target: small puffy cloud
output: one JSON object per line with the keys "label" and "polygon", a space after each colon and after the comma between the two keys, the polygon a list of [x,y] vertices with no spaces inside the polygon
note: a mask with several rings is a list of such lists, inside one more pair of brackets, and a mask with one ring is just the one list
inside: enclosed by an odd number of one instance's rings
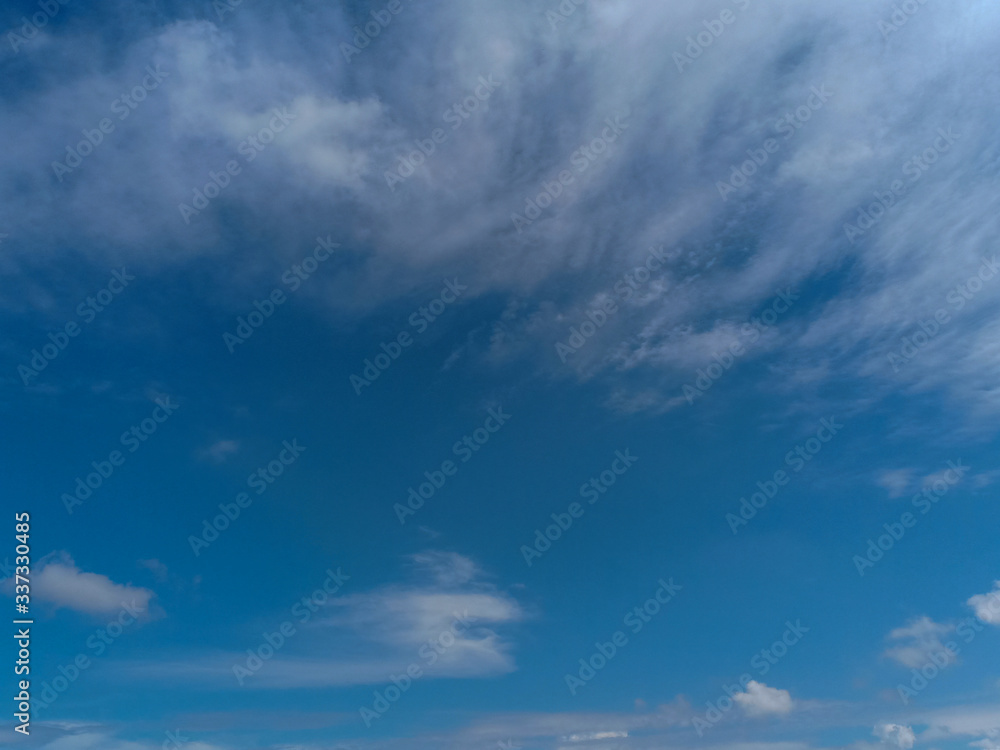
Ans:
{"label": "small puffy cloud", "polygon": [[967,605],[973,609],[977,618],[985,623],[1000,626],[1000,581],[994,582],[994,590],[986,594],[976,595],[967,600]]}
{"label": "small puffy cloud", "polygon": [[880,474],[876,480],[877,485],[887,490],[890,498],[897,498],[902,496],[910,485],[912,473],[912,469],[896,469],[884,471]]}
{"label": "small puffy cloud", "polygon": [[886,650],[885,656],[908,668],[920,668],[934,657],[938,661],[943,656],[946,664],[952,664],[956,659],[955,653],[947,649],[941,638],[954,630],[954,626],[935,622],[926,616],[910,622],[907,626],[891,631],[888,638],[900,644]]}
{"label": "small puffy cloud", "polygon": [[879,738],[885,745],[903,750],[910,750],[913,746],[915,742],[915,735],[913,731],[910,727],[891,723],[880,723],[873,728],[873,735]]}
{"label": "small puffy cloud", "polygon": [[760,716],[774,714],[788,714],[792,708],[792,700],[789,691],[769,687],[765,684],[750,680],[746,687],[746,692],[734,694],[733,698],[748,716]]}
{"label": "small puffy cloud", "polygon": [[[84,572],[77,567],[68,553],[61,552],[43,559],[34,573],[32,581],[32,593],[35,600],[53,605],[55,609],[65,608],[92,615],[112,615],[120,611],[125,604],[148,613],[149,602],[155,595],[153,591],[139,587],[116,583],[106,576],[100,574]],[[1,586],[7,594],[13,594],[13,579],[6,579]]]}

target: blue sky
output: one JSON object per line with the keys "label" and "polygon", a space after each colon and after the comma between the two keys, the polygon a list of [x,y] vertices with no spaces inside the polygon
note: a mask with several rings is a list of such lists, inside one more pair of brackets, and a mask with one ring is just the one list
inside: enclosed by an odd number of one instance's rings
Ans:
{"label": "blue sky", "polygon": [[[545,3],[118,3],[92,7],[11,2],[2,9],[0,231],[3,497],[7,511],[31,513],[31,736],[17,734],[8,715],[0,747],[52,750],[384,750],[422,748],[835,750],[1000,748],[1000,560],[996,540],[998,376],[996,50],[1000,13],[991,3],[587,0]],[[1,551],[0,591],[13,603],[14,540]]]}

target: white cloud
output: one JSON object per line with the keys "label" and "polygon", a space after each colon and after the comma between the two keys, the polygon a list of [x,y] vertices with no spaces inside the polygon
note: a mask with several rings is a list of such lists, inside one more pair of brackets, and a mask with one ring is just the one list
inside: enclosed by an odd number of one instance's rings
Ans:
{"label": "white cloud", "polygon": [[[479,567],[467,557],[448,552],[428,551],[411,557],[417,582],[389,586],[362,593],[333,596],[306,623],[296,623],[297,633],[268,664],[245,683],[248,687],[281,688],[379,684],[413,664],[421,668],[423,678],[468,678],[500,675],[514,671],[513,642],[505,629],[527,617],[519,602],[483,580]],[[194,662],[145,663],[135,667],[136,677],[150,670],[173,679],[190,679],[197,675],[210,682],[233,682],[233,665],[244,663],[246,654],[209,655]],[[298,617],[287,612],[276,616],[276,623]]]}
{"label": "white cloud", "polygon": [[911,484],[912,469],[896,469],[882,472],[876,480],[877,485],[887,490],[890,498],[897,498],[903,495]]}
{"label": "white cloud", "polygon": [[[42,559],[33,574],[32,583],[32,595],[35,600],[53,605],[56,609],[65,608],[92,615],[111,615],[119,612],[126,603],[143,613],[148,611],[150,601],[155,595],[152,590],[114,582],[106,576],[100,574],[84,572],[77,567],[67,552],[60,552]],[[6,593],[13,594],[13,579],[7,579],[3,585]]]}
{"label": "white cloud", "polygon": [[625,738],[629,736],[627,731],[600,731],[596,732],[588,732],[572,734],[566,737],[562,738],[562,741],[577,742],[583,742],[608,739]]}
{"label": "white cloud", "polygon": [[[58,737],[39,746],[41,750],[158,750],[162,747],[173,747],[175,743],[169,742],[150,743],[126,741],[105,732],[99,727],[86,727],[78,729],[70,729]],[[222,750],[219,746],[198,741],[182,742],[182,750]],[[55,725],[49,723],[43,727],[47,730]],[[33,733],[39,733],[37,727]]]}
{"label": "white cloud", "polygon": [[967,605],[974,609],[976,617],[985,623],[995,625],[1000,625],[1000,581],[996,581],[994,585],[994,590],[986,594],[976,595],[967,600]]}
{"label": "white cloud", "polygon": [[989,738],[1000,738],[1000,705],[995,703],[991,705],[960,705],[921,713],[912,717],[913,723],[919,723],[928,727],[921,735],[921,739],[927,741],[950,740],[964,737],[976,739]]}
{"label": "white cloud", "polygon": [[875,726],[873,731],[873,735],[880,738],[883,743],[899,750],[909,750],[914,746],[915,740],[915,735],[913,731],[910,727],[892,723],[882,723]]}
{"label": "white cloud", "polygon": [[424,663],[420,650],[427,644],[440,644],[440,648],[431,646],[437,657],[432,665],[426,665],[426,673],[444,676],[470,676],[507,673],[514,670],[509,641],[498,632],[495,627],[520,621],[525,615],[514,599],[492,591],[456,591],[452,582],[439,589],[440,581],[435,581],[435,586],[409,589],[396,587],[340,598],[331,603],[339,610],[322,624],[352,631],[365,640],[382,646],[400,659],[403,666],[410,661]]}
{"label": "white cloud", "polygon": [[438,584],[449,587],[468,583],[480,575],[481,571],[474,561],[467,557],[452,552],[436,551],[432,550],[412,555],[411,558],[419,573],[431,575]]}
{"label": "white cloud", "polygon": [[279,144],[292,163],[308,171],[322,183],[349,185],[359,190],[363,185],[363,180],[371,170],[372,152],[364,147],[369,135],[386,128],[382,120],[386,114],[382,106],[375,98],[354,102],[309,95],[296,98],[288,107],[296,118],[286,137],[282,138]]}
{"label": "white cloud", "polygon": [[165,582],[168,578],[168,567],[158,559],[140,559],[138,564],[151,572],[158,582]]}
{"label": "white cloud", "polygon": [[222,463],[232,456],[238,454],[240,447],[240,442],[236,440],[226,439],[222,439],[201,450],[199,454],[202,459],[210,461],[214,463]]}
{"label": "white cloud", "polygon": [[929,662],[933,657],[938,660],[944,660],[945,664],[952,664],[957,658],[953,652],[947,649],[942,637],[953,631],[956,626],[937,623],[925,616],[910,622],[907,626],[892,630],[887,639],[901,643],[886,650],[885,656],[908,668],[920,668]]}
{"label": "white cloud", "polygon": [[[457,730],[453,737],[455,747],[495,747],[495,737],[516,738],[519,744],[528,744],[525,740],[545,737],[563,743],[576,736],[576,741],[584,742],[602,735],[609,738],[612,734],[617,738],[632,737],[636,734],[677,730],[686,731],[684,727],[689,727],[693,708],[679,695],[675,700],[661,705],[652,711],[598,712],[588,711],[553,713],[539,712],[500,712],[479,716],[470,725]],[[436,734],[432,746],[441,747],[440,734]],[[616,747],[626,745],[617,742]]]}
{"label": "white cloud", "polygon": [[974,488],[979,489],[990,485],[1000,479],[1000,470],[993,470],[976,474],[971,477],[972,484]]}
{"label": "white cloud", "polygon": [[737,693],[732,697],[748,716],[759,716],[775,714],[787,714],[792,710],[793,704],[789,691],[769,687],[765,684],[751,680],[746,687],[746,691],[742,693]]}
{"label": "white cloud", "polygon": [[[551,351],[614,279],[636,267],[651,244],[684,250],[658,277],[632,296],[599,334],[609,345],[590,344],[567,364],[580,377],[629,371],[638,381],[609,383],[612,407],[669,409],[687,383],[781,287],[827,277],[832,297],[810,306],[805,300],[740,360],[768,354],[793,362],[823,357],[827,364],[814,384],[798,380],[800,368],[780,368],[804,390],[849,375],[892,389],[932,390],[1000,411],[997,295],[984,292],[959,313],[945,300],[950,288],[972,274],[998,231],[989,181],[954,181],[956,175],[989,168],[991,98],[966,72],[992,53],[999,9],[987,3],[921,7],[919,20],[886,43],[874,29],[883,12],[862,0],[821,4],[779,0],[760,12],[748,11],[722,42],[680,74],[671,58],[702,25],[702,3],[625,0],[580,8],[571,21],[575,33],[553,33],[544,14],[525,0],[494,7],[466,0],[447,0],[386,30],[400,46],[392,56],[368,50],[346,66],[335,40],[350,40],[354,20],[339,6],[317,7],[299,34],[291,5],[272,15],[243,4],[237,22],[183,21],[144,28],[106,65],[86,28],[22,50],[36,68],[35,88],[12,100],[0,136],[21,146],[4,154],[0,199],[26,228],[5,228],[5,266],[56,250],[70,236],[97,260],[110,248],[147,269],[227,253],[220,216],[248,215],[275,240],[269,257],[242,259],[219,304],[243,304],[243,292],[299,253],[321,223],[364,252],[366,261],[314,286],[317,304],[367,310],[407,292],[446,268],[470,280],[470,293],[531,294],[524,328],[511,327],[520,357]],[[98,122],[115,96],[135,85],[152,59],[170,76],[82,167],[60,184],[39,167],[60,156],[80,132],[69,122]],[[514,231],[509,217],[616,113],[632,107],[630,127],[524,234]],[[298,116],[189,228],[172,209],[234,156],[239,142],[265,123],[276,105]],[[933,144],[938,127],[958,126],[961,136],[857,244],[848,244],[842,227],[901,171],[904,161]],[[481,73],[505,82],[395,193],[387,189],[384,174],[442,122],[439,114],[474,88]],[[833,96],[746,185],[723,202],[715,186],[774,130],[775,120],[804,103],[811,85],[828,84]],[[952,310],[952,320],[896,374],[885,356],[940,307]],[[65,55],[79,62],[76,73],[57,69]],[[894,62],[891,76],[880,72],[888,48]],[[752,244],[738,229],[753,215]],[[610,43],[620,52],[610,64],[602,55]],[[939,97],[918,96],[948,80]],[[563,293],[566,272],[575,273],[571,294]],[[850,265],[849,282],[830,271]],[[960,48],[941,42],[962,35]],[[143,117],[143,138],[132,128]]]}
{"label": "white cloud", "polygon": [[924,476],[921,480],[921,489],[933,488],[937,484],[942,484],[945,486],[952,486],[957,481],[953,478],[956,473],[950,469],[944,469]]}
{"label": "white cloud", "polygon": [[43,750],[141,750],[145,750],[144,746],[137,743],[120,741],[105,734],[89,731],[68,734],[44,745]]}

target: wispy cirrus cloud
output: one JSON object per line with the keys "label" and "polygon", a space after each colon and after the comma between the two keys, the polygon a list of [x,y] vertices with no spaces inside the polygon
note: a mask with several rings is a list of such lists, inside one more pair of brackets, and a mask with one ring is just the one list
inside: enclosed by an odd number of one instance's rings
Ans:
{"label": "wispy cirrus cloud", "polygon": [[914,620],[905,626],[889,632],[888,639],[897,645],[892,646],[885,651],[884,655],[901,665],[910,668],[919,668],[928,663],[932,656],[943,658],[946,664],[953,663],[957,657],[952,651],[946,648],[942,638],[955,630],[955,625],[937,623],[925,616]]}
{"label": "wispy cirrus cloud", "polygon": [[[22,144],[4,154],[0,201],[26,228],[11,231],[5,266],[28,269],[71,236],[96,263],[116,244],[142,269],[182,265],[200,259],[226,260],[218,238],[241,233],[220,220],[235,210],[255,215],[257,230],[279,239],[264,254],[239,247],[241,273],[223,286],[252,285],[286,265],[319,227],[336,226],[361,262],[314,287],[311,298],[321,308],[368,310],[394,300],[446,269],[469,280],[470,298],[491,293],[525,300],[505,323],[502,343],[486,328],[465,349],[484,361],[524,360],[543,370],[608,380],[611,408],[661,410],[678,407],[679,388],[732,344],[780,288],[809,288],[811,293],[742,355],[739,363],[771,357],[789,384],[807,395],[839,377],[866,383],[869,393],[933,391],[987,415],[999,410],[996,295],[972,294],[964,287],[992,255],[999,222],[993,206],[990,115],[997,84],[984,71],[1000,10],[979,0],[947,8],[927,5],[902,33],[885,38],[876,31],[884,11],[860,0],[810,5],[784,0],[741,15],[736,26],[682,74],[672,57],[703,24],[703,5],[692,0],[665,5],[647,0],[588,5],[573,13],[573,31],[552,28],[544,13],[524,0],[500,7],[452,0],[400,18],[385,30],[381,50],[401,44],[399,54],[363,53],[346,66],[334,39],[350,40],[356,20],[348,6],[325,6],[311,10],[309,34],[298,33],[292,5],[264,13],[242,5],[237,19],[195,12],[198,19],[141,25],[111,66],[91,64],[113,40],[68,18],[58,35],[19,53],[39,70],[39,87],[12,95],[0,132]],[[73,175],[59,183],[44,172],[152,61],[170,75]],[[273,107],[285,107],[297,117],[189,228],[175,210],[267,122]],[[487,73],[505,84],[395,192],[388,191],[384,174],[443,122],[440,114],[469,94]],[[523,233],[510,218],[602,131],[608,118],[629,111],[628,129]],[[551,354],[596,304],[609,298],[619,309],[565,365]],[[781,147],[734,195],[721,200],[717,185],[772,136]],[[897,178],[907,189],[858,240],[843,232]],[[625,292],[611,287],[662,244],[672,256],[654,278]],[[779,122],[809,99],[815,86],[832,92],[823,107],[786,137]],[[911,162],[951,126],[957,134],[927,169]],[[948,316],[920,346],[907,344],[940,309]],[[964,44],[946,54],[935,40],[961,33]],[[804,380],[797,363],[819,357],[825,364]],[[444,48],[464,65],[447,66],[427,51]],[[225,291],[217,297],[222,308],[246,296]],[[902,368],[891,367],[888,354],[909,350]],[[59,67],[67,57],[81,62],[70,76]],[[610,63],[599,51],[607,44],[619,51]],[[752,217],[752,241],[737,228]],[[128,129],[141,121],[144,138],[132,138]],[[58,205],[59,222],[45,220]]]}
{"label": "wispy cirrus cloud", "polygon": [[225,462],[229,458],[237,454],[240,449],[240,442],[232,439],[221,439],[204,448],[199,451],[199,458],[218,464]]}
{"label": "wispy cirrus cloud", "polygon": [[912,481],[913,469],[894,469],[884,471],[879,474],[876,480],[877,485],[887,490],[890,498],[897,498],[904,495],[911,485]]}
{"label": "wispy cirrus cloud", "polygon": [[[524,608],[514,599],[483,580],[479,566],[469,558],[452,552],[428,551],[411,557],[411,583],[391,585],[361,593],[330,597],[308,621],[298,622],[292,613],[277,614],[273,629],[286,619],[296,626],[296,636],[246,683],[256,689],[278,689],[379,684],[388,680],[389,674],[404,672],[409,664],[417,664],[428,678],[472,678],[502,675],[516,670],[512,640],[506,630],[527,618]],[[246,661],[246,653],[207,654],[196,662],[165,661],[126,667],[126,671],[137,676],[147,670],[170,679],[194,679],[213,686],[235,685],[233,667]]]}

